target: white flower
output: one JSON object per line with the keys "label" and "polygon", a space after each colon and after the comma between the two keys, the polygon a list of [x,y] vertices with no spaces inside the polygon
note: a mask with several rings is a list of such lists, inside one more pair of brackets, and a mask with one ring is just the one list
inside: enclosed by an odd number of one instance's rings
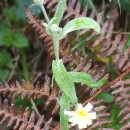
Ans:
{"label": "white flower", "polygon": [[89,112],[92,110],[93,106],[89,103],[84,107],[83,108],[82,104],[77,104],[78,107],[77,107],[76,111],[66,111],[65,109],[64,113],[65,115],[69,115],[70,119],[69,117],[69,122],[73,123],[71,125],[73,126],[77,124],[80,130],[81,129],[88,128],[86,127],[92,124],[92,119],[96,119],[96,113],[94,112]]}
{"label": "white flower", "polygon": [[34,3],[39,6],[42,6],[44,4],[44,0],[34,0]]}

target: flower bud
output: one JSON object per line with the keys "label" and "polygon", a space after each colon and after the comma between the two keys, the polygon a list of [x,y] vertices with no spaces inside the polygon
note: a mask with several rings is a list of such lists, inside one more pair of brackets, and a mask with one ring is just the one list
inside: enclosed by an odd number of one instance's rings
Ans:
{"label": "flower bud", "polygon": [[50,28],[51,32],[58,33],[60,29],[57,24],[52,24]]}

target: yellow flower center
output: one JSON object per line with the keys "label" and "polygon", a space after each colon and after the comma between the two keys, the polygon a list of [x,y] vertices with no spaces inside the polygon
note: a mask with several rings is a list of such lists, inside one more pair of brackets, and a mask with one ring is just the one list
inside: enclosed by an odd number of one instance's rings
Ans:
{"label": "yellow flower center", "polygon": [[88,113],[84,110],[82,109],[76,111],[77,116],[83,118],[84,117],[88,117]]}

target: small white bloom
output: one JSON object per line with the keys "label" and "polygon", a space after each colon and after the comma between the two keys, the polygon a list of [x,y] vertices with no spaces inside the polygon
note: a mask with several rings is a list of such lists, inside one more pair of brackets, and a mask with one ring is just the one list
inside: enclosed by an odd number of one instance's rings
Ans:
{"label": "small white bloom", "polygon": [[34,0],[34,3],[39,6],[42,6],[44,4],[44,0]]}
{"label": "small white bloom", "polygon": [[80,130],[81,129],[88,128],[86,127],[92,124],[92,119],[96,119],[96,113],[95,112],[91,112],[91,111],[93,107],[89,102],[84,108],[82,105],[83,104],[77,104],[77,108],[76,111],[66,111],[65,109],[64,113],[65,115],[69,115],[70,119],[69,117],[69,122],[73,123],[71,125],[73,126],[77,124]]}

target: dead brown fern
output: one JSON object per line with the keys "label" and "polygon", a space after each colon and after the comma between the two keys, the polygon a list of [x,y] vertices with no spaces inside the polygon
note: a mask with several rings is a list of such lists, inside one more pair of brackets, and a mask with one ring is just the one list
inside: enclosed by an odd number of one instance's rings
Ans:
{"label": "dead brown fern", "polygon": [[39,33],[39,37],[43,39],[46,44],[47,42],[49,46],[50,43],[52,46],[52,40],[51,36],[46,33],[45,28],[42,24],[42,21],[37,18],[36,16],[32,15],[27,6],[25,6],[25,9],[26,15],[29,20],[29,25],[30,23],[35,30],[36,31]]}
{"label": "dead brown fern", "polygon": [[50,79],[47,75],[45,78],[45,82],[44,85],[40,85],[39,81],[35,86],[32,84],[26,84],[24,80],[23,81],[21,85],[17,80],[16,83],[13,83],[9,85],[6,81],[5,83],[0,85],[0,94],[4,96],[3,97],[16,99],[19,96],[21,96],[22,101],[26,96],[30,100],[31,98],[35,100],[36,99],[40,99],[40,97],[43,101],[44,106],[45,106],[44,108],[49,110],[50,109],[47,109],[51,107],[51,111],[48,112],[52,115],[53,115],[57,112],[59,108],[59,104],[57,100],[56,90],[55,86],[51,91],[50,88]]}
{"label": "dead brown fern", "polygon": [[130,128],[130,120],[129,122],[130,118],[130,79],[126,79],[128,80],[121,80],[113,85],[111,87],[113,91],[111,92],[115,97],[115,102],[117,103],[117,107],[122,109],[118,115],[119,119],[120,117],[121,119],[119,123],[123,125],[121,129],[122,130],[128,130],[126,129]]}
{"label": "dead brown fern", "polygon": [[24,129],[29,130],[49,130],[50,128],[50,124],[52,120],[52,119],[47,120],[49,121],[45,121],[45,117],[43,116],[42,116],[38,118],[35,113],[34,111],[30,112],[30,108],[28,107],[24,110],[22,107],[22,106],[18,108],[18,111],[16,108],[13,104],[11,105],[9,104],[7,98],[6,100],[5,98],[4,103],[0,102],[0,125],[7,124],[8,129],[9,128],[13,128],[15,130],[26,130]]}

